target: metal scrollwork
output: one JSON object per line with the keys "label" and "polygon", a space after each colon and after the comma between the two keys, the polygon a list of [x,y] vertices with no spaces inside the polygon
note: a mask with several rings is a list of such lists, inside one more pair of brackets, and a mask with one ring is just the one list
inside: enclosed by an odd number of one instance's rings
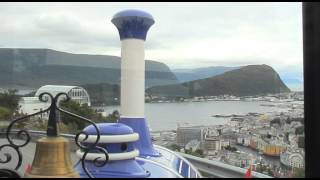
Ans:
{"label": "metal scrollwork", "polygon": [[8,169],[0,169],[0,177],[3,178],[21,178],[21,175],[14,170]]}
{"label": "metal scrollwork", "polygon": [[[93,176],[86,167],[85,164],[85,160],[88,153],[93,150],[97,150],[101,152],[105,155],[105,160],[101,162],[100,158],[96,158],[94,161],[94,165],[97,167],[101,167],[105,165],[109,159],[108,152],[104,149],[98,146],[98,145],[100,138],[100,133],[99,129],[95,123],[89,119],[75,114],[62,109],[59,107],[56,108],[61,112],[66,114],[77,119],[84,121],[92,125],[96,131],[96,139],[94,143],[81,143],[88,139],[89,135],[86,132],[82,131],[76,134],[75,138],[75,142],[76,144],[84,153],[81,159],[80,159],[82,167],[84,171],[88,177],[93,178]],[[70,100],[69,96],[65,93],[61,93],[56,96],[65,95],[67,98],[63,101],[68,101]],[[80,142],[79,138],[82,134],[84,137]]]}
{"label": "metal scrollwork", "polygon": [[[7,147],[13,149],[18,155],[18,159],[16,165],[13,170],[8,169],[0,169],[0,177],[11,177],[10,175],[12,175],[12,177],[18,177],[18,173],[13,171],[17,171],[21,166],[23,159],[22,152],[21,154],[20,148],[24,147],[25,146],[30,142],[31,138],[31,137],[27,130],[25,130],[13,131],[12,129],[14,125],[20,122],[26,121],[31,117],[38,115],[42,113],[47,112],[51,109],[50,108],[49,106],[47,109],[40,111],[36,113],[21,117],[14,120],[10,123],[6,130],[6,138],[8,142],[8,144],[3,144],[5,145],[0,146],[0,152],[5,148]],[[4,153],[6,160],[0,159],[0,164],[5,164],[9,163],[12,159],[12,155],[8,153]],[[22,143],[18,144],[14,141],[11,135],[15,134],[17,138],[25,140]],[[39,100],[43,102],[47,102],[48,100],[49,99],[44,99],[42,95],[47,94],[52,97],[53,96],[47,93],[43,93],[43,94],[39,96]]]}
{"label": "metal scrollwork", "polygon": [[[70,97],[65,93],[58,93],[54,98],[50,93],[44,92],[39,95],[39,100],[42,102],[50,102],[51,104],[48,108],[39,112],[22,117],[16,119],[11,122],[7,128],[6,133],[6,138],[9,144],[7,144],[0,146],[0,152],[5,148],[10,148],[14,150],[18,155],[18,161],[14,169],[15,170],[7,169],[0,169],[0,177],[22,177],[16,172],[20,168],[22,163],[23,157],[20,148],[25,146],[31,141],[31,137],[27,130],[12,131],[13,126],[17,123],[25,121],[32,117],[43,113],[50,112],[49,117],[47,131],[47,136],[58,136],[57,121],[56,112],[58,111],[80,120],[86,122],[90,124],[95,128],[96,132],[96,139],[94,143],[80,143],[85,141],[89,136],[86,132],[82,131],[75,136],[75,142],[78,147],[84,152],[83,156],[80,160],[84,171],[88,176],[88,177],[93,178],[92,174],[88,170],[85,165],[85,160],[86,156],[89,152],[93,150],[97,150],[101,152],[105,155],[105,160],[101,161],[101,159],[97,157],[94,161],[94,165],[97,167],[103,167],[107,162],[109,157],[108,152],[104,149],[98,146],[98,143],[100,139],[100,133],[99,129],[95,123],[91,120],[86,118],[67,111],[60,108],[59,105],[60,101],[64,101],[66,102],[70,100]],[[0,164],[5,164],[9,163],[12,159],[12,155],[8,153],[3,153],[6,159],[0,159]],[[15,143],[13,139],[10,135],[16,133],[17,138],[25,137],[23,143],[19,144]],[[84,135],[86,137],[80,141],[79,140],[80,135]],[[65,95],[65,98],[60,98]]]}
{"label": "metal scrollwork", "polygon": [[98,158],[94,159],[93,164],[97,167],[102,167],[107,163],[109,158],[108,153],[105,149],[98,146],[95,147],[90,149],[85,150],[85,151],[81,159],[81,164],[84,171],[87,175],[88,177],[93,178],[92,174],[89,171],[86,167],[85,164],[85,160],[88,153],[93,150],[97,150],[101,152],[105,155],[105,160],[103,161],[98,160],[102,157],[96,157]]}

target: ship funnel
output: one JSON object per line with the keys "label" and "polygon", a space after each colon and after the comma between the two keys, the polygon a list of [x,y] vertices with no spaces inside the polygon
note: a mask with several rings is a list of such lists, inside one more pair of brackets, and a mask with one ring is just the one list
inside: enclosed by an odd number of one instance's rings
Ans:
{"label": "ship funnel", "polygon": [[140,156],[159,156],[159,154],[153,147],[149,131],[145,117],[144,109],[145,99],[145,56],[144,49],[147,32],[154,23],[153,17],[149,14],[143,11],[137,10],[127,10],[116,13],[112,18],[112,22],[117,28],[120,36],[121,44],[121,103],[119,123],[125,124],[131,127],[135,132],[139,134],[139,140],[135,143],[140,152]]}

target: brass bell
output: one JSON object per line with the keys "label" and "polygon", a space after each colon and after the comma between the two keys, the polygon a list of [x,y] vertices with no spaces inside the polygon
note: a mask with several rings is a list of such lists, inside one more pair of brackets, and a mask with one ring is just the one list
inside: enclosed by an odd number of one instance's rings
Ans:
{"label": "brass bell", "polygon": [[65,178],[69,177],[72,178],[80,178],[79,174],[74,170],[71,160],[70,151],[70,145],[69,141],[65,138],[57,136],[56,137],[52,137],[44,137],[38,140],[36,146],[35,156],[32,165],[31,172],[26,172],[24,177],[31,178],[60,178],[58,177]]}
{"label": "brass bell", "polygon": [[47,136],[42,138],[38,139],[36,145],[36,149],[34,159],[31,168],[31,172],[26,172],[24,176],[30,178],[80,178],[79,173],[77,173],[73,167],[71,160],[70,151],[70,142],[65,138],[59,136],[59,129],[56,111],[57,111],[56,101],[59,95],[55,96],[57,97],[51,99],[50,113],[49,116],[47,130]]}

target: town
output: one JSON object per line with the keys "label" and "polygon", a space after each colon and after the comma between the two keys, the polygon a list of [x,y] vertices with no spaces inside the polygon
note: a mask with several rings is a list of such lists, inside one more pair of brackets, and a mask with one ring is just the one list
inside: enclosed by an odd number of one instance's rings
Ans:
{"label": "town", "polygon": [[[274,106],[280,109],[280,112],[260,113],[250,113],[243,115],[213,115],[216,117],[229,117],[230,121],[226,125],[204,126],[194,126],[178,125],[177,129],[173,131],[152,132],[152,138],[155,144],[167,147],[171,149],[216,161],[220,161],[225,163],[244,168],[248,167],[252,164],[253,170],[276,177],[295,177],[304,172],[304,112],[303,93],[286,93],[256,97],[252,97],[240,98],[228,95],[217,97],[220,100],[235,100],[258,101],[264,102],[260,106]],[[194,98],[185,101],[200,100],[216,100],[215,97],[198,97]]]}

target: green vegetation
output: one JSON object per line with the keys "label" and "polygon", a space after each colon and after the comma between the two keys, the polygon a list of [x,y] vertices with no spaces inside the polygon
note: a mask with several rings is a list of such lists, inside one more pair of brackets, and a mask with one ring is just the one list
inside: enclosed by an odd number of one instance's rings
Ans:
{"label": "green vegetation", "polygon": [[[116,122],[119,117],[119,112],[115,111],[111,114],[105,117],[98,113],[93,109],[86,104],[82,105],[72,100],[68,102],[61,102],[61,107],[66,110],[78,115],[88,118],[96,123],[109,122]],[[23,114],[19,114],[18,109],[19,109],[18,105],[19,97],[20,96],[16,95],[17,90],[9,90],[4,93],[0,93],[0,121],[8,121],[14,118],[23,116]],[[70,133],[75,133],[81,130],[88,125],[87,123],[72,117],[63,113],[60,113],[61,117],[62,123],[60,123],[61,132]],[[28,129],[39,130],[46,130],[47,125],[47,121],[43,121],[40,117],[33,117],[20,122],[16,124],[16,127],[20,129],[24,128]]]}
{"label": "green vegetation", "polygon": [[17,90],[9,90],[3,93],[0,93],[0,121],[7,121],[7,122],[13,118],[18,115],[18,106],[19,96],[16,95]]}
{"label": "green vegetation", "polygon": [[305,169],[301,168],[294,168],[294,173],[293,177],[296,178],[305,178]]}
{"label": "green vegetation", "polygon": [[262,164],[257,164],[255,171],[261,173],[266,174],[270,176],[274,176],[274,174],[272,170],[269,166]]}
{"label": "green vegetation", "polygon": [[0,94],[0,107],[2,107],[8,109],[10,111],[11,115],[18,110],[18,106],[19,96],[16,95],[17,90],[8,90],[7,92],[1,93]]}
{"label": "green vegetation", "polygon": [[[14,90],[10,89],[3,93],[0,93],[0,121],[2,121],[0,129],[5,129],[8,125],[10,121],[16,117],[18,117],[22,115],[18,113],[19,108],[19,98],[20,98],[17,94],[16,96],[17,90]],[[23,128],[25,126],[25,122],[20,122],[15,125],[19,128]]]}
{"label": "green vegetation", "polygon": [[[72,101],[65,102],[61,102],[61,108],[75,114],[89,119],[96,123],[100,123],[104,122],[111,123],[117,122],[117,121],[119,117],[119,112],[115,111],[111,114],[110,114],[106,117],[104,117],[100,114],[99,114],[93,109],[85,104],[83,105],[71,100]],[[79,132],[89,124],[76,118],[70,116],[63,113],[60,113],[60,117],[61,121],[59,124],[60,132],[63,133],[75,134]],[[47,130],[47,121],[42,119],[39,117],[32,117],[29,121],[25,122],[24,127],[21,128],[25,128],[32,129],[34,130],[45,131]]]}
{"label": "green vegetation", "polygon": [[191,149],[187,150],[189,149],[185,149],[185,153],[188,154],[202,158],[206,157],[205,156],[203,152],[203,150],[199,149],[195,150],[194,153]]}
{"label": "green vegetation", "polygon": [[0,107],[0,121],[7,120],[9,120],[11,116],[11,113],[9,109],[4,107]]}
{"label": "green vegetation", "polygon": [[169,149],[175,151],[180,151],[181,148],[179,148],[181,147],[176,144],[170,144],[172,145],[166,147]]}
{"label": "green vegetation", "polygon": [[[71,100],[71,101],[61,103],[61,108],[68,111],[83,117],[87,118],[97,123],[107,122],[110,123],[116,122],[119,117],[119,115],[118,111],[114,111],[113,113],[106,117],[104,117],[86,104],[82,105],[76,102]],[[88,125],[86,122],[79,120],[76,118],[70,116],[63,113],[59,113],[61,114],[61,121],[64,125],[68,127],[71,132],[68,133],[75,133],[82,130],[82,129]]]}
{"label": "green vegetation", "polygon": [[290,92],[290,89],[283,83],[278,74],[272,67],[265,65],[249,65],[235,70],[229,71],[219,75],[213,77],[202,79],[192,81],[179,84],[175,84],[162,86],[157,86],[147,89],[147,92],[152,95],[163,95],[171,96],[169,95],[192,96],[214,96],[226,94],[238,96],[258,95],[262,95],[270,93]]}

